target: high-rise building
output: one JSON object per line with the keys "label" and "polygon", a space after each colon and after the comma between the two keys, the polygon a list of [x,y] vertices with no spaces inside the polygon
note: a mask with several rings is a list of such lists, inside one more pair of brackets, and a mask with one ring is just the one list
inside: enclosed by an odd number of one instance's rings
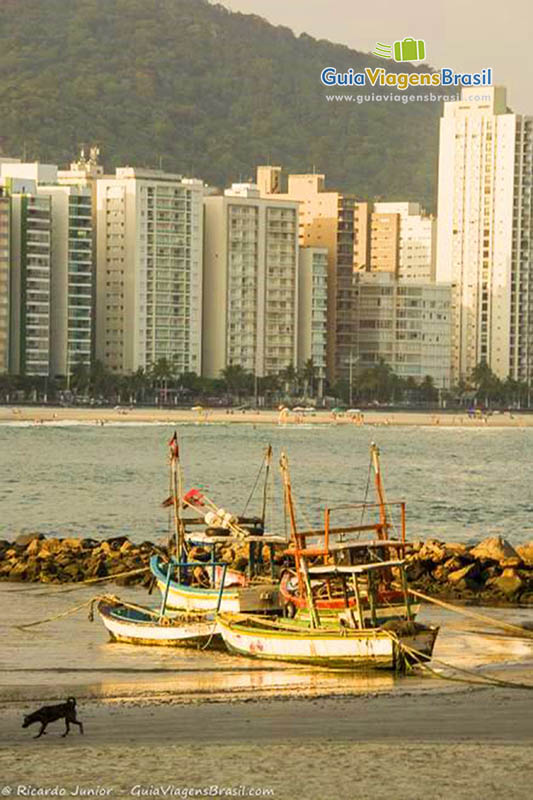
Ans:
{"label": "high-rise building", "polygon": [[118,373],[131,373],[140,368],[147,369],[164,358],[177,374],[201,371],[202,335],[202,292],[203,182],[156,170],[118,168],[114,177],[106,176],[97,180],[97,297],[96,356],[110,369]]}
{"label": "high-rise building", "polygon": [[327,334],[328,330],[327,311],[328,252],[326,248],[302,247],[299,251],[298,310],[298,368],[304,368],[311,360],[314,368],[314,390],[319,397],[323,396],[326,376],[327,352]]}
{"label": "high-rise building", "polygon": [[461,100],[445,104],[440,126],[437,259],[437,280],[453,283],[452,377],[454,381],[469,377],[475,366],[483,360],[502,380],[508,376],[531,383],[533,375],[533,211],[531,195],[533,182],[533,118],[515,114],[507,107],[506,90],[500,86],[462,90]]}
{"label": "high-rise building", "polygon": [[93,319],[94,270],[92,238],[92,202],[90,188],[58,185],[58,171],[55,165],[21,162],[15,159],[2,159],[0,169],[5,192],[10,198],[12,225],[11,243],[10,318],[11,359],[10,370],[15,373],[68,377],[77,362],[90,368]]}
{"label": "high-rise building", "polygon": [[397,375],[403,378],[412,378],[419,382],[429,375],[437,388],[450,388],[451,304],[451,286],[397,279],[392,272],[371,272],[361,276],[358,288],[358,334],[357,371],[375,366],[380,360],[385,361]]}
{"label": "high-rise building", "polygon": [[51,266],[52,258],[51,238],[52,220],[51,201],[49,197],[37,195],[37,184],[18,186],[16,179],[8,179],[11,207],[11,259],[10,282],[10,345],[9,370],[12,374],[47,377],[50,373]]}
{"label": "high-rise building", "polygon": [[39,196],[50,198],[52,220],[51,243],[51,282],[50,351],[50,374],[55,377],[69,377],[77,364],[89,369],[91,365],[91,343],[93,324],[93,305],[94,275],[92,231],[92,198],[90,189],[73,186],[53,186],[41,185],[36,189]]}
{"label": "high-rise building", "polygon": [[391,273],[398,277],[399,269],[399,258],[400,224],[399,215],[395,213],[378,212],[374,210],[370,216],[370,254],[369,267],[371,272],[382,272]]}
{"label": "high-rise building", "polygon": [[325,176],[318,174],[303,174],[289,175],[287,192],[281,192],[281,167],[259,166],[257,172],[257,182],[262,196],[297,201],[299,205],[299,241],[301,246],[325,247],[328,251],[328,379],[332,381],[349,373],[351,360],[357,345],[356,307],[357,303],[357,271],[368,263],[368,254],[367,203],[356,203],[355,196],[332,191],[325,191]]}
{"label": "high-rise building", "polygon": [[205,197],[204,309],[203,375],[219,378],[221,370],[230,365],[238,365],[258,377],[277,374],[289,366],[297,364],[298,256],[298,204],[278,198],[262,198],[255,184],[235,184],[222,195]]}
{"label": "high-rise building", "polygon": [[92,271],[93,275],[92,290],[92,315],[91,338],[91,361],[94,362],[96,349],[96,268],[97,246],[97,181],[104,176],[103,166],[99,164],[100,149],[96,146],[91,146],[88,158],[83,147],[78,160],[71,163],[69,170],[58,170],[58,184],[77,187],[90,190],[92,213],[91,219],[92,237],[92,252],[93,256]]}
{"label": "high-rise building", "polygon": [[401,279],[429,283],[435,281],[436,221],[433,216],[425,214],[418,203],[406,202],[375,202],[371,216],[371,244],[370,271],[386,271],[395,273]]}
{"label": "high-rise building", "polygon": [[0,374],[7,373],[9,366],[9,342],[10,326],[9,322],[10,312],[10,222],[11,214],[10,199],[4,188],[0,185]]}

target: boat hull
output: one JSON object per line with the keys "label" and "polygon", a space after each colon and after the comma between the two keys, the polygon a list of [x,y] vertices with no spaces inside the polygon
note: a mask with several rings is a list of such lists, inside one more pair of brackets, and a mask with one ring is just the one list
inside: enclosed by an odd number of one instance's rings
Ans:
{"label": "boat hull", "polygon": [[[284,627],[265,627],[259,622],[251,625],[244,615],[220,614],[218,618],[219,629],[229,652],[258,659],[290,662],[337,669],[366,669],[370,668],[401,669],[406,662],[398,641],[404,639],[380,629],[351,630],[303,629]],[[409,635],[409,646],[421,653],[427,661],[431,656],[438,629],[427,627]]]}
{"label": "boat hull", "polygon": [[[232,613],[270,612],[280,610],[279,590],[277,585],[273,583],[263,583],[255,585],[241,586],[228,586],[223,589],[220,599],[220,587],[208,588],[187,585],[171,579],[168,589],[166,604],[167,609],[209,612],[218,611]],[[166,575],[158,559],[154,557],[151,561],[151,570],[156,579],[157,586],[162,595],[165,595],[167,584]]]}
{"label": "boat hull", "polygon": [[207,645],[220,646],[221,640],[216,621],[212,619],[204,621],[185,621],[165,616],[165,622],[161,623],[157,618],[149,614],[138,611],[133,612],[121,604],[102,601],[97,605],[97,611],[112,640],[123,643],[152,646],[181,647]]}

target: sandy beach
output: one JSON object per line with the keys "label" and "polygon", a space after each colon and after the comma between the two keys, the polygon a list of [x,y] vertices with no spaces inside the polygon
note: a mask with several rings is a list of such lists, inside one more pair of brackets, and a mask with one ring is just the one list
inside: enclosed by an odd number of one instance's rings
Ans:
{"label": "sandy beach", "polygon": [[79,715],[86,727],[82,737],[75,728],[67,739],[60,738],[63,722],[50,726],[48,735],[33,741],[34,729],[21,729],[21,713],[30,710],[17,704],[3,709],[0,742],[0,795],[28,796],[28,789],[60,788],[69,796],[86,796],[90,788],[96,796],[199,796],[272,797],[281,800],[373,800],[392,797],[398,800],[511,797],[517,800],[531,797],[531,747],[533,740],[533,693],[526,690],[491,689],[461,690],[428,695],[368,695],[360,697],[271,700],[181,704],[144,702],[134,704],[80,703]]}
{"label": "sandy beach", "polygon": [[15,423],[58,424],[72,422],[91,424],[126,423],[143,423],[176,424],[180,423],[201,424],[218,423],[235,424],[316,425],[424,426],[505,428],[514,427],[533,427],[533,414],[516,412],[496,413],[487,417],[469,417],[466,412],[432,412],[390,411],[385,408],[377,410],[364,410],[361,418],[343,413],[335,414],[327,410],[320,410],[315,413],[301,414],[292,412],[282,415],[276,410],[269,409],[260,411],[250,410],[241,411],[216,408],[206,408],[200,411],[180,408],[173,409],[141,408],[68,408],[45,406],[0,406],[0,423]]}

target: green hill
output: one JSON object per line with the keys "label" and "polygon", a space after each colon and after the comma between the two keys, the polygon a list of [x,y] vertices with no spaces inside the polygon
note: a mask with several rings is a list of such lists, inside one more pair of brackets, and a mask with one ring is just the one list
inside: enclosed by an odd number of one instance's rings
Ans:
{"label": "green hill", "polygon": [[319,75],[324,66],[360,70],[367,66],[400,66],[305,35],[297,37],[288,29],[271,25],[259,17],[233,13],[202,0],[4,0],[0,5],[0,153],[65,164],[75,156],[81,143],[99,143],[106,168],[122,165],[154,166],[200,177],[218,186],[252,176],[257,163],[279,163],[294,171],[318,170],[327,173],[328,184],[369,198],[421,200],[428,208],[434,207],[439,103],[328,103],[324,95],[342,93],[322,86]]}

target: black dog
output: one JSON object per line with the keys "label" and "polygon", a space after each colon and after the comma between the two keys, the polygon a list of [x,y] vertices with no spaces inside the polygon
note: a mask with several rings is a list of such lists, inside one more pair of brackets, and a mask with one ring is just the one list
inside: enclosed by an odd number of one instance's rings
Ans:
{"label": "black dog", "polygon": [[46,706],[28,715],[24,715],[24,721],[22,727],[25,728],[34,723],[38,722],[42,725],[39,733],[34,738],[38,738],[46,732],[45,729],[49,723],[56,721],[62,718],[65,718],[66,728],[66,732],[61,736],[65,737],[69,732],[71,723],[78,725],[80,729],[80,733],[83,734],[83,725],[76,717],[76,699],[70,696],[65,703],[51,706]]}

